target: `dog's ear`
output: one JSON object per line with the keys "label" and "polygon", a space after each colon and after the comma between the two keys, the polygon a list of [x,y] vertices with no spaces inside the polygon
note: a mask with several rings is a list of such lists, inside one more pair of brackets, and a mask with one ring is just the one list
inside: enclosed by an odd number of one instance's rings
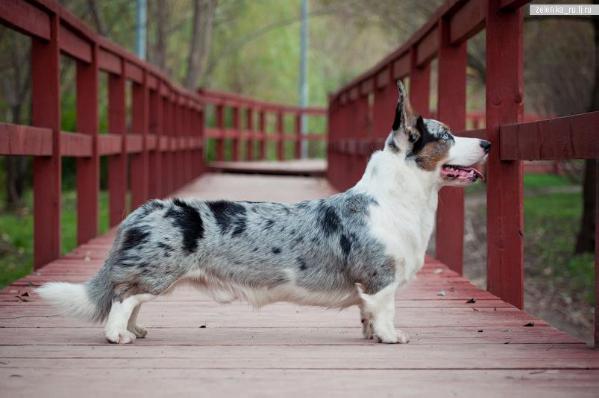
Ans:
{"label": "dog's ear", "polygon": [[398,92],[398,100],[396,105],[394,119],[392,127],[392,131],[389,138],[388,143],[397,147],[401,139],[400,135],[404,134],[412,144],[419,139],[420,135],[416,127],[416,123],[418,119],[413,113],[409,101],[405,87],[399,79],[397,82]]}

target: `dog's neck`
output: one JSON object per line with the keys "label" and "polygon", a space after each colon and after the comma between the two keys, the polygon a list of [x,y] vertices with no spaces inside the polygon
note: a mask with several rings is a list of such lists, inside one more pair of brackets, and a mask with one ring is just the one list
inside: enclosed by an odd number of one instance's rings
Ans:
{"label": "dog's neck", "polygon": [[423,256],[433,230],[440,186],[436,173],[422,170],[412,161],[406,158],[404,154],[395,152],[388,147],[383,150],[375,152],[369,161],[363,176],[353,189],[370,194],[385,211],[389,218],[388,222],[395,224],[402,234],[412,236],[414,240],[414,249]]}

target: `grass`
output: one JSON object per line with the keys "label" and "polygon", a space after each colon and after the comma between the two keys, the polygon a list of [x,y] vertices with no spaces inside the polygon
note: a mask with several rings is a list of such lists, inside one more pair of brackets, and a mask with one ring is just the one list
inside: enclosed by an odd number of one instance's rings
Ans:
{"label": "grass", "polygon": [[[32,271],[33,261],[33,199],[30,191],[25,197],[25,207],[18,213],[0,213],[0,261],[0,287],[4,287],[13,281],[28,274]],[[76,212],[76,193],[72,191],[64,191],[62,197],[61,232],[61,251],[64,255],[76,247],[76,225],[77,221]],[[100,233],[108,231],[108,197],[106,192],[100,192],[100,218],[99,227]]]}

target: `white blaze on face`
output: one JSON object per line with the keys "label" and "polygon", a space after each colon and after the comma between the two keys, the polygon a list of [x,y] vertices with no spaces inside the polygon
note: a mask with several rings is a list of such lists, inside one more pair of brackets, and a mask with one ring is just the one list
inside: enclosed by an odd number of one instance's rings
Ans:
{"label": "white blaze on face", "polygon": [[454,144],[450,149],[448,158],[445,164],[450,165],[468,167],[473,165],[483,160],[486,154],[486,153],[481,144],[481,139],[472,138],[458,137],[456,135]]}

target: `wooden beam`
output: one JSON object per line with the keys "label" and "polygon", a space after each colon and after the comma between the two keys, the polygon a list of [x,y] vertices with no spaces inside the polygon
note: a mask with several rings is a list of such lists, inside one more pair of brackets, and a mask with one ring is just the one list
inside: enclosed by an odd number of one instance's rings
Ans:
{"label": "wooden beam", "polygon": [[50,16],[46,12],[32,4],[21,0],[2,0],[0,3],[0,21],[4,24],[24,34],[37,39],[42,39],[47,41],[51,39],[51,21]]}
{"label": "wooden beam", "polygon": [[599,126],[599,111],[588,113],[533,122],[505,125],[500,126],[500,154],[501,160],[554,160],[577,159],[599,159],[599,139],[597,133],[597,126]]}
{"label": "wooden beam", "polygon": [[48,156],[52,155],[52,130],[47,128],[43,128],[5,123],[0,123],[0,155],[13,155],[36,156]]}
{"label": "wooden beam", "polygon": [[484,28],[487,11],[487,1],[471,0],[465,3],[450,19],[450,30],[449,35],[451,44],[458,44],[465,41],[478,33]]}
{"label": "wooden beam", "polygon": [[523,286],[524,282],[523,269],[523,170],[521,161],[500,161],[500,125],[520,121],[523,113],[523,17],[522,10],[512,11],[500,11],[500,0],[489,0],[487,17],[486,44],[487,86],[486,95],[486,127],[488,138],[492,145],[487,164],[487,276],[488,290],[517,307],[523,308]]}
{"label": "wooden beam", "polygon": [[61,123],[60,96],[60,52],[59,43],[60,33],[58,16],[52,15],[50,21],[50,41],[37,38],[32,38],[31,56],[32,96],[32,124],[38,127],[49,128],[52,132],[52,155],[45,157],[34,157],[34,268],[36,269],[59,257],[61,242],[61,230],[60,226],[61,210],[61,140],[60,127]]}

